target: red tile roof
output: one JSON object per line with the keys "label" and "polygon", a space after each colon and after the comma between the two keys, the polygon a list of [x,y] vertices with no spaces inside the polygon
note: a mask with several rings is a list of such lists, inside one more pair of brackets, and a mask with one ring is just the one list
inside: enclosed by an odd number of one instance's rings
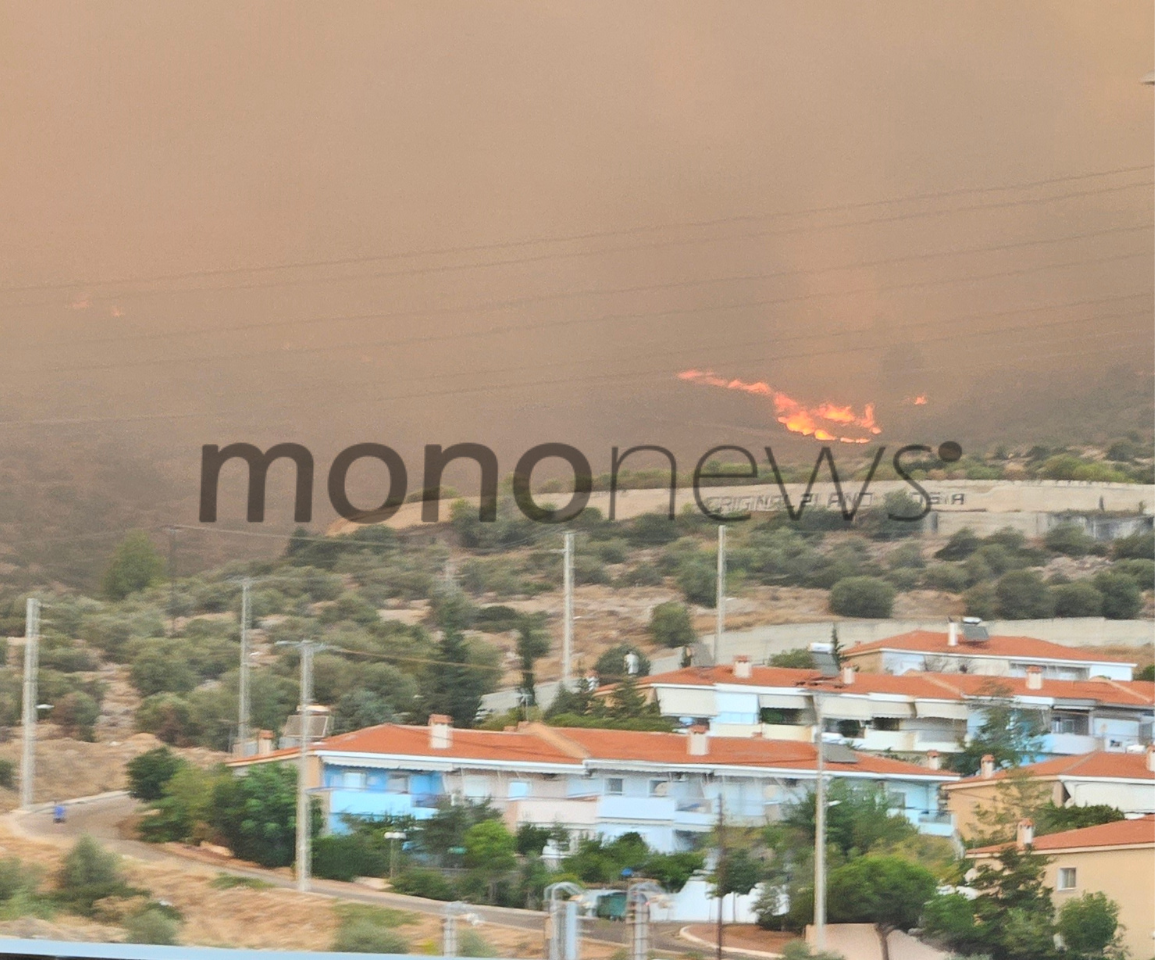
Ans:
{"label": "red tile roof", "polygon": [[[1008,677],[973,674],[912,672],[900,675],[858,672],[852,684],[845,686],[838,677],[828,679],[824,685],[846,694],[890,694],[925,699],[950,700],[998,695],[1049,697],[1065,699],[1088,699],[1105,704],[1124,706],[1155,706],[1155,683],[1147,681],[1083,680],[1056,680],[1044,677],[1040,690],[1029,690],[1026,677]],[[820,673],[812,670],[752,666],[750,678],[735,677],[732,665],[701,668],[691,667],[643,678],[640,686],[673,685],[706,687],[721,684],[763,687],[789,688],[820,679]]]}
{"label": "red tile roof", "polygon": [[[312,746],[313,752],[371,754],[516,763],[546,763],[579,766],[583,759],[696,766],[742,766],[814,771],[818,761],[814,744],[753,738],[708,737],[706,755],[690,755],[690,738],[685,734],[549,727],[535,723],[512,731],[453,730],[448,749],[431,748],[428,728],[387,724],[326,739]],[[930,778],[942,780],[955,779],[958,775],[896,760],[859,753],[852,764],[827,759],[828,768],[842,772]],[[261,756],[230,760],[229,765],[238,766],[297,757],[296,747]]]}
{"label": "red tile roof", "polygon": [[[1155,816],[1149,815],[1140,818],[1125,820],[1046,835],[1034,838],[1033,847],[1037,852],[1051,854],[1071,851],[1079,849],[1122,846],[1155,846]],[[1006,848],[1010,844],[1000,844],[969,850],[967,856],[992,853]]]}
{"label": "red tile roof", "polygon": [[1037,779],[1052,779],[1061,777],[1118,779],[1155,781],[1155,772],[1148,770],[1146,753],[1118,753],[1097,751],[1086,754],[1056,758],[1010,770],[1000,770],[989,778],[976,775],[948,785],[948,789],[964,789],[1007,778],[1012,775],[1022,773]]}
{"label": "red tile roof", "polygon": [[1058,660],[1088,662],[1126,662],[1084,648],[1070,647],[1031,637],[995,635],[983,642],[968,642],[960,637],[957,647],[948,646],[948,633],[917,630],[881,640],[855,645],[843,651],[843,658],[853,658],[865,653],[883,650],[913,651],[943,655],[968,656],[982,655],[987,657]]}

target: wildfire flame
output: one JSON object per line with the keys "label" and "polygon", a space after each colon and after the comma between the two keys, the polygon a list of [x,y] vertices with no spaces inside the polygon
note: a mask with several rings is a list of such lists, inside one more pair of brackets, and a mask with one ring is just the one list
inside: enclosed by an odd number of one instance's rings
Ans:
{"label": "wildfire flame", "polygon": [[903,403],[910,405],[927,405],[927,396],[924,394],[921,395],[904,397]]}
{"label": "wildfire flame", "polygon": [[721,377],[711,371],[691,369],[678,373],[679,379],[689,382],[739,391],[767,398],[773,403],[777,421],[793,432],[822,441],[834,441],[853,444],[864,444],[870,441],[870,436],[845,436],[834,432],[853,426],[874,436],[882,432],[874,419],[874,404],[866,404],[860,416],[850,405],[842,406],[827,402],[814,407],[808,407],[799,401],[761,381],[753,382]]}

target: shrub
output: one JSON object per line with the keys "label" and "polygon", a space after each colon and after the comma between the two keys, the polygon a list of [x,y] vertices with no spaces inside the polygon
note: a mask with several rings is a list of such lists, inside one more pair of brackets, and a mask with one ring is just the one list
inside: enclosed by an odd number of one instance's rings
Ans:
{"label": "shrub", "polygon": [[358,917],[342,923],[334,939],[333,950],[337,952],[350,952],[376,954],[410,954],[410,947],[406,938],[394,930],[380,926],[366,918]]}
{"label": "shrub", "polygon": [[132,531],[116,548],[103,580],[103,591],[110,599],[120,600],[161,580],[165,571],[165,564],[153,546],[148,534],[143,531]]}
{"label": "shrub", "polygon": [[1155,559],[1155,532],[1139,532],[1118,539],[1114,542],[1113,549],[1114,556],[1118,559]]}
{"label": "shrub", "polygon": [[1142,590],[1152,589],[1155,585],[1155,561],[1139,558],[1116,561],[1110,568],[1110,572],[1121,574],[1131,577]]}
{"label": "shrub", "polygon": [[947,563],[938,563],[928,567],[923,574],[923,581],[928,587],[954,593],[961,593],[968,587],[967,571],[963,567]]}
{"label": "shrub", "polygon": [[895,589],[884,580],[872,577],[849,577],[835,583],[830,593],[829,604],[831,611],[842,616],[884,619],[890,617],[895,595]]}
{"label": "shrub", "polygon": [[168,912],[155,906],[151,905],[131,916],[124,923],[126,934],[125,942],[136,944],[177,945],[180,922]]}
{"label": "shrub", "polygon": [[1108,570],[1100,573],[1093,579],[1094,586],[1103,594],[1103,616],[1109,619],[1136,619],[1142,604],[1141,590],[1132,578],[1126,575]]}
{"label": "shrub", "polygon": [[120,859],[116,854],[101,847],[91,836],[85,835],[79,839],[65,858],[56,876],[57,888],[56,899],[72,911],[87,916],[93,915],[95,902],[108,897],[126,897],[138,892],[127,886],[121,867]]}
{"label": "shrub", "polygon": [[715,565],[704,555],[696,554],[686,558],[680,563],[676,575],[678,585],[689,602],[710,608],[714,607],[716,600],[716,574]]}
{"label": "shrub", "polygon": [[651,635],[657,643],[664,647],[675,648],[694,643],[697,639],[688,609],[681,603],[672,601],[659,604],[653,609],[650,620],[649,629]]}
{"label": "shrub", "polygon": [[383,851],[371,849],[366,844],[363,838],[353,834],[324,835],[315,839],[312,846],[312,872],[320,878],[338,880],[347,882],[359,877],[383,876],[389,869],[388,858]]}
{"label": "shrub", "polygon": [[126,766],[129,783],[129,795],[136,799],[148,802],[158,800],[164,795],[164,787],[179,770],[186,766],[186,762],[174,754],[165,746],[141,754],[129,762]]}
{"label": "shrub", "polygon": [[1067,950],[1081,957],[1104,957],[1110,948],[1117,947],[1119,905],[1100,892],[1091,892],[1065,902],[1058,913],[1057,928]]}
{"label": "shrub", "polygon": [[1054,601],[1050,593],[1050,589],[1037,572],[1028,570],[1014,570],[1003,575],[998,581],[995,592],[998,600],[999,614],[1005,619],[1043,619],[1051,617],[1054,612]]}
{"label": "shrub", "polygon": [[947,561],[952,560],[964,560],[976,551],[980,545],[980,539],[970,528],[963,528],[951,536],[946,545],[935,554],[936,559]]}
{"label": "shrub", "polygon": [[58,699],[52,714],[52,720],[60,726],[65,735],[81,740],[90,741],[94,740],[94,726],[100,715],[100,708],[95,698],[82,691],[73,691]]}
{"label": "shrub", "polygon": [[994,587],[991,583],[980,583],[973,586],[964,593],[965,611],[966,615],[987,619],[993,619],[997,612],[997,599]]}
{"label": "shrub", "polygon": [[457,955],[461,957],[476,958],[489,958],[498,956],[498,950],[478,932],[470,928],[460,933],[459,938]]}
{"label": "shrub", "polygon": [[627,675],[625,659],[628,654],[633,653],[638,657],[638,671],[636,676],[648,676],[652,663],[638,647],[628,644],[619,644],[604,651],[595,663],[594,670],[598,677],[601,684],[617,683]]}
{"label": "shrub", "polygon": [[1094,539],[1086,533],[1084,529],[1077,524],[1068,522],[1059,524],[1049,530],[1044,537],[1044,543],[1048,550],[1069,556],[1077,557],[1086,555],[1094,543]]}
{"label": "shrub", "polygon": [[426,868],[410,868],[398,874],[392,882],[392,887],[396,892],[408,895],[443,901],[453,901],[457,895],[455,888],[449,879],[437,870]]}
{"label": "shrub", "polygon": [[1059,617],[1097,617],[1102,614],[1103,604],[1103,594],[1091,584],[1084,581],[1060,585],[1052,588],[1052,594],[1054,602],[1054,616]]}
{"label": "shrub", "polygon": [[173,694],[161,693],[145,699],[137,709],[135,716],[135,726],[138,731],[155,734],[163,743],[179,746],[185,746],[192,742],[194,731],[189,704],[182,698]]}

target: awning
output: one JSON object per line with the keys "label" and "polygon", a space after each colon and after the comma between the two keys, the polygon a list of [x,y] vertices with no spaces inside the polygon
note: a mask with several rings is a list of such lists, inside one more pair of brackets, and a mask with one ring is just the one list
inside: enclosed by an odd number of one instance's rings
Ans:
{"label": "awning", "polygon": [[823,716],[835,719],[845,719],[867,721],[871,720],[873,716],[871,705],[865,698],[853,698],[839,696],[823,697],[821,709]]}
{"label": "awning", "polygon": [[804,695],[794,694],[758,694],[758,704],[761,709],[805,710],[810,706],[809,698]]}
{"label": "awning", "polygon": [[968,708],[965,703],[917,700],[915,704],[915,712],[917,717],[956,720],[966,720],[968,716]]}
{"label": "awning", "polygon": [[870,702],[870,710],[873,718],[887,718],[906,719],[914,716],[914,709],[912,704],[908,702],[872,700]]}
{"label": "awning", "polygon": [[695,689],[675,688],[658,688],[658,697],[662,713],[669,716],[688,717],[714,717],[717,712],[714,692],[712,688]]}

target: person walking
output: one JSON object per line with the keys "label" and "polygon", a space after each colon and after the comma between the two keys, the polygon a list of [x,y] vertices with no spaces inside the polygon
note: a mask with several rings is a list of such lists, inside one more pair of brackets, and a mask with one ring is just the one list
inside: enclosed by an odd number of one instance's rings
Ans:
{"label": "person walking", "polygon": [[53,809],[53,822],[56,824],[61,824],[65,822],[65,808],[63,804],[59,803],[55,803]]}

